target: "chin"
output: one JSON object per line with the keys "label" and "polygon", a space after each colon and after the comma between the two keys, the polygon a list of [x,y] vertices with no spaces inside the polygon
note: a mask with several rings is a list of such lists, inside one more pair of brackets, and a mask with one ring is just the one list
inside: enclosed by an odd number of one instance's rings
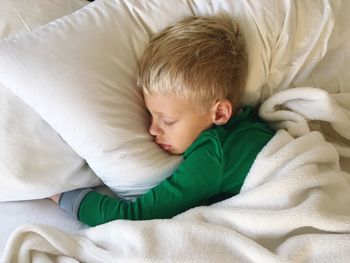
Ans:
{"label": "chin", "polygon": [[178,149],[172,149],[168,152],[171,154],[176,155],[181,155],[186,151],[182,151]]}
{"label": "chin", "polygon": [[175,155],[181,155],[185,152],[170,152],[170,154]]}

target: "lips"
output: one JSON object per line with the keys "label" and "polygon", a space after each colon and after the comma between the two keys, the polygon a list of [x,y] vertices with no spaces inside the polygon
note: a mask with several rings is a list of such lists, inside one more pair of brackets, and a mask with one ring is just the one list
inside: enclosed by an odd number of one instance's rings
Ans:
{"label": "lips", "polygon": [[154,141],[163,149],[167,151],[168,151],[173,147],[170,145],[161,143],[160,141],[156,140]]}
{"label": "lips", "polygon": [[161,144],[159,144],[164,150],[169,151],[171,149],[171,145]]}

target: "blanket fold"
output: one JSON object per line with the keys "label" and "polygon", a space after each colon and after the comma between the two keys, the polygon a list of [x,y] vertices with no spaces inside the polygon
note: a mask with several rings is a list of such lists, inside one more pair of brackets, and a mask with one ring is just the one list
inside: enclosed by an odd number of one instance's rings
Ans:
{"label": "blanket fold", "polygon": [[[326,137],[335,146],[338,151],[340,156],[350,157],[350,93],[336,94],[332,95],[325,91],[317,88],[307,87],[303,87],[286,90],[278,93],[266,100],[260,108],[259,113],[262,118],[269,122],[274,129],[286,129],[293,136],[298,137],[306,134],[312,130],[320,130]],[[312,123],[309,121],[315,121]]]}

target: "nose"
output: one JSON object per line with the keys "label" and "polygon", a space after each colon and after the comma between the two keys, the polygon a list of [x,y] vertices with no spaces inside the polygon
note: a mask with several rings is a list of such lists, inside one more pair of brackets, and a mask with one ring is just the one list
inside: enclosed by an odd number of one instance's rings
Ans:
{"label": "nose", "polygon": [[151,123],[149,129],[149,133],[153,136],[157,136],[162,135],[164,134],[163,130],[157,125],[153,119],[152,118]]}

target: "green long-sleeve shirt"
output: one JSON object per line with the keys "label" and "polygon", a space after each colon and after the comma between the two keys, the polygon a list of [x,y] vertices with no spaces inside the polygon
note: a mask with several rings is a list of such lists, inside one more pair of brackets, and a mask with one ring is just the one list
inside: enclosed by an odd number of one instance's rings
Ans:
{"label": "green long-sleeve shirt", "polygon": [[132,202],[128,202],[120,199],[107,196],[94,191],[84,191],[80,196],[76,211],[79,220],[91,226],[118,219],[142,220],[164,218],[170,218],[186,210],[200,205],[213,203],[239,193],[246,176],[257,155],[264,146],[272,137],[274,133],[253,113],[251,107],[245,107],[235,115],[224,126],[215,126],[203,132],[185,152],[183,156],[184,160],[173,174],[157,186],[152,189]]}

